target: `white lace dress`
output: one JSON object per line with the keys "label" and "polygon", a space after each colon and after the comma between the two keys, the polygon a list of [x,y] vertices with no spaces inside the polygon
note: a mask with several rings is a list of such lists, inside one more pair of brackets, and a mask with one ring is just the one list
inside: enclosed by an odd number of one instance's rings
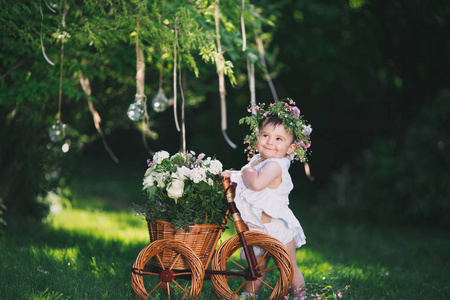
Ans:
{"label": "white lace dress", "polygon": [[[254,169],[258,171],[269,161],[273,161],[279,164],[282,170],[282,182],[276,189],[266,188],[260,191],[256,191],[249,188],[244,184],[241,172],[233,172],[231,176],[231,181],[237,183],[235,198],[236,205],[240,212],[243,219],[251,230],[257,230],[268,234],[278,239],[284,244],[294,241],[297,248],[306,243],[306,238],[303,230],[298,220],[288,206],[289,202],[288,196],[293,187],[292,181],[288,171],[291,163],[288,158],[277,158],[273,159],[268,159],[256,165]],[[273,218],[269,223],[263,224],[261,220],[262,211]],[[260,155],[255,155],[251,161],[258,159]]]}

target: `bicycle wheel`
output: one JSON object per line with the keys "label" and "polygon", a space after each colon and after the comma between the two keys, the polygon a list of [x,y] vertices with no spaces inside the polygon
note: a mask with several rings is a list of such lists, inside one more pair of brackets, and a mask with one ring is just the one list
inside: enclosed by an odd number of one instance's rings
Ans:
{"label": "bicycle wheel", "polygon": [[[257,278],[254,282],[244,276],[226,275],[213,274],[211,277],[216,294],[222,299],[230,299],[234,300],[241,299],[239,296],[244,290],[245,283],[249,282],[252,287],[252,293],[255,294],[254,292],[256,281],[262,286],[259,292],[260,299],[280,299],[287,294],[292,281],[293,269],[289,255],[283,245],[276,239],[264,233],[255,231],[246,231],[244,235],[249,246],[259,246],[264,250],[262,255],[257,259],[262,259],[270,255],[270,261],[264,269],[261,269],[258,262],[259,273],[263,276]],[[212,260],[211,266],[212,270],[225,271],[239,270],[244,272],[248,267],[247,261],[240,258],[240,254],[241,244],[238,236],[236,235],[225,242],[218,248]]]}
{"label": "bicycle wheel", "polygon": [[[159,293],[163,292],[167,294],[169,299],[172,293],[182,294],[184,298],[196,298],[200,293],[203,285],[203,281],[205,272],[203,264],[190,247],[186,243],[172,240],[158,240],[151,243],[140,252],[132,267],[131,283],[136,296],[141,299],[147,299],[152,293],[156,300],[159,298]],[[186,270],[180,270],[172,268],[180,259],[186,259],[190,269]],[[168,263],[163,263],[163,253],[171,250],[173,259]],[[155,266],[154,261],[156,261],[158,266]]]}

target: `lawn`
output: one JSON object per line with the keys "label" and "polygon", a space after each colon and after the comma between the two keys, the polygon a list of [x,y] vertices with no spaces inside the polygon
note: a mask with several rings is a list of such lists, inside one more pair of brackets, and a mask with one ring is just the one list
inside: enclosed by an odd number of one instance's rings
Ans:
{"label": "lawn", "polygon": [[[131,267],[138,254],[148,243],[148,234],[145,221],[131,211],[133,200],[142,198],[140,187],[141,171],[123,170],[118,172],[113,168],[101,172],[79,166],[74,178],[66,187],[70,195],[70,201],[55,197],[55,213],[42,225],[23,220],[11,223],[2,231],[0,239],[0,299],[135,299],[130,283]],[[307,235],[307,244],[297,251],[301,269],[308,284],[309,292],[318,293],[329,288],[328,296],[342,292],[342,299],[450,299],[449,281],[450,275],[450,234],[441,229],[433,229],[369,226],[341,222],[321,221],[305,212],[297,213]],[[216,299],[210,281],[205,281],[200,299]],[[222,242],[233,233],[231,229],[222,235]]]}

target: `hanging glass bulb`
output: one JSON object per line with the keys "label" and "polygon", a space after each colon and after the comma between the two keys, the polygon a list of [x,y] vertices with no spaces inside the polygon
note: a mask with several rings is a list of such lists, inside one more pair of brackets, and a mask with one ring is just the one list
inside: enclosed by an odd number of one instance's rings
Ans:
{"label": "hanging glass bulb", "polygon": [[50,138],[52,142],[56,143],[61,141],[64,137],[72,135],[71,134],[71,128],[69,125],[62,123],[58,120],[56,123],[51,126],[48,132]]}
{"label": "hanging glass bulb", "polygon": [[145,104],[142,98],[138,97],[136,97],[135,102],[131,104],[130,105],[128,109],[127,114],[130,119],[134,121],[136,121],[140,120],[143,116],[145,112]]}
{"label": "hanging glass bulb", "polygon": [[55,143],[59,142],[60,141],[64,138],[64,132],[62,126],[62,125],[58,120],[56,123],[51,126],[48,132],[49,134],[50,140]]}
{"label": "hanging glass bulb", "polygon": [[168,99],[165,95],[163,89],[160,88],[157,94],[153,99],[152,101],[152,105],[153,109],[157,112],[162,112],[167,109],[168,105]]}

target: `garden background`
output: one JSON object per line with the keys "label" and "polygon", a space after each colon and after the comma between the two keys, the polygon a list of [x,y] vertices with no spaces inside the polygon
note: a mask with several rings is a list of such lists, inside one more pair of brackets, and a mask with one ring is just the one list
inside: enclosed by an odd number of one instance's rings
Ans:
{"label": "garden background", "polygon": [[[59,1],[1,1],[0,6],[0,119],[0,143],[1,299],[133,298],[129,280],[131,263],[147,241],[145,222],[132,214],[132,204],[144,201],[141,185],[150,151],[166,150],[173,153],[181,149],[180,135],[175,126],[172,106],[160,114],[150,109],[150,103],[159,90],[162,69],[162,86],[168,98],[173,97],[174,33],[178,30],[178,61],[186,103],[185,116],[187,149],[213,156],[222,161],[225,168],[239,169],[246,161],[242,140],[248,129],[237,121],[246,115],[250,100],[248,64],[255,66],[256,101],[269,103],[274,97],[269,85],[271,80],[279,98],[292,97],[312,126],[312,153],[308,161],[314,181],[306,177],[303,164],[296,162],[291,167],[295,188],[291,195],[291,206],[303,225],[308,239],[307,245],[299,250],[307,282],[328,285],[344,290],[344,297],[355,299],[407,299],[448,298],[449,253],[450,195],[450,76],[450,4],[446,1],[368,1],[364,0],[332,1],[287,0],[246,3],[245,21],[247,49],[242,52],[241,1],[220,2],[221,51],[216,39],[214,1]],[[131,122],[126,113],[136,94],[136,40],[145,58],[145,93],[149,100],[149,130],[143,130],[142,122]],[[227,135],[238,147],[232,149],[223,137],[218,73],[226,75]],[[57,143],[50,142],[47,130],[59,119],[72,127],[72,135]],[[109,154],[93,120],[92,107],[103,120],[99,124],[108,146],[118,159],[118,164]],[[90,96],[80,85],[80,76],[90,80]],[[207,286],[204,293],[205,300],[212,297],[212,288]],[[263,62],[258,44],[266,50]]]}

